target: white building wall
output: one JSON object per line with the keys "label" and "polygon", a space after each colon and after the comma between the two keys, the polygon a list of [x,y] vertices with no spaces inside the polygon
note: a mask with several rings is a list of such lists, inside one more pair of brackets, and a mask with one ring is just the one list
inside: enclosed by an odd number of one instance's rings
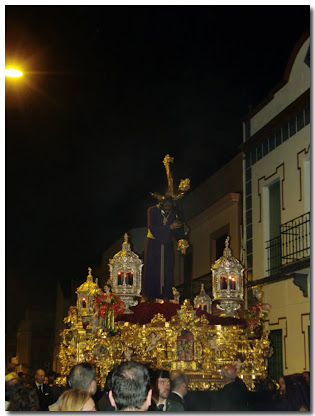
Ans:
{"label": "white building wall", "polygon": [[[308,181],[305,177],[304,161],[309,160],[310,156],[310,126],[309,124],[284,143],[257,162],[252,167],[252,196],[253,218],[253,233],[254,237],[253,246],[253,259],[254,279],[260,279],[266,276],[266,257],[265,242],[269,240],[269,225],[268,220],[269,216],[268,209],[269,208],[267,187],[278,178],[280,179],[281,205],[281,224],[289,221],[309,211],[310,207],[309,197],[305,199],[305,188],[309,186]],[[301,171],[298,167],[298,160],[300,165]],[[309,196],[309,188],[307,193]]]}
{"label": "white building wall", "polygon": [[275,93],[274,98],[251,119],[251,134],[253,135],[270,121],[310,87],[310,68],[303,62],[309,46],[309,38],[301,48],[293,64],[288,83],[281,89]]}
{"label": "white building wall", "polygon": [[[285,223],[310,211],[310,143],[311,131],[310,124],[306,123],[304,127],[260,159],[251,165],[252,242],[253,262],[253,281],[267,277],[267,252],[265,243],[269,240],[269,193],[268,188],[276,179],[280,179],[281,224]],[[272,306],[266,323],[266,329],[273,330],[282,329],[283,375],[309,370],[309,347],[308,328],[310,324],[310,267],[296,272],[307,274],[308,292],[306,296],[294,282],[293,277],[289,277],[285,280],[263,284],[264,301]],[[250,135],[252,136],[265,126],[310,88],[310,69],[304,62],[310,43],[309,37],[298,52],[290,73],[289,81],[278,91],[274,95],[273,99],[250,119]]]}

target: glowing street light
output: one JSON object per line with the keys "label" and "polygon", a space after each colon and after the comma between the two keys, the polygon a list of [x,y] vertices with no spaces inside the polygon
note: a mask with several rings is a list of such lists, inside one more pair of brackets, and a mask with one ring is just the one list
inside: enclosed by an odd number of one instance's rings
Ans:
{"label": "glowing street light", "polygon": [[21,71],[14,68],[9,68],[5,69],[5,76],[10,77],[14,77],[14,78],[23,76],[23,73]]}

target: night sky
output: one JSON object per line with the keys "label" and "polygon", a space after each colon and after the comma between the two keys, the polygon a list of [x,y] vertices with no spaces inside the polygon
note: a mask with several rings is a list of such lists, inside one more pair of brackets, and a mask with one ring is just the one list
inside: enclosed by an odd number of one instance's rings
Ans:
{"label": "night sky", "polygon": [[85,280],[88,267],[98,265],[103,250],[132,227],[146,226],[146,209],[155,202],[150,196],[151,191],[164,192],[167,184],[162,160],[167,153],[174,157],[173,170],[175,181],[189,177],[193,189],[235,155],[242,141],[242,121],[251,105],[256,106],[282,78],[293,47],[310,23],[310,6],[116,6],[5,6],[6,67],[14,64],[24,70],[25,76],[17,80],[5,79],[6,114],[5,119],[6,207],[6,312],[10,328],[14,330],[27,305],[37,305],[53,312],[55,305],[54,290],[58,279],[66,283],[72,278]]}

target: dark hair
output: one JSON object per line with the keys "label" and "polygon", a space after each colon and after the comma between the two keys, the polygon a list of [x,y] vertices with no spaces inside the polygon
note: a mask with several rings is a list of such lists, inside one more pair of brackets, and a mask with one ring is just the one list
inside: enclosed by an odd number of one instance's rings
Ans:
{"label": "dark hair", "polygon": [[90,364],[86,362],[82,362],[82,363],[77,364],[73,367],[72,368],[69,374],[69,380],[71,387],[71,388],[84,390],[88,391],[92,382],[92,381],[96,379],[96,373],[94,367]]}
{"label": "dark hair", "polygon": [[104,388],[105,393],[108,393],[112,388],[112,376],[115,369],[112,370],[107,374]]}
{"label": "dark hair", "polygon": [[9,402],[12,395],[19,387],[23,386],[23,384],[22,380],[15,378],[11,380],[6,382],[5,383],[5,400]]}
{"label": "dark hair", "polygon": [[150,387],[150,377],[147,368],[137,362],[131,361],[127,361],[118,366],[113,372],[111,381],[112,387],[112,394],[118,410],[123,410],[127,408],[131,408],[140,409],[147,397]]}
{"label": "dark hair", "polygon": [[30,386],[21,386],[12,394],[11,398],[10,403],[7,410],[10,411],[39,411],[40,409],[38,397],[36,390]]}
{"label": "dark hair", "polygon": [[156,369],[150,369],[150,374],[151,384],[154,386],[159,377],[160,378],[170,378],[170,375],[168,370]]}

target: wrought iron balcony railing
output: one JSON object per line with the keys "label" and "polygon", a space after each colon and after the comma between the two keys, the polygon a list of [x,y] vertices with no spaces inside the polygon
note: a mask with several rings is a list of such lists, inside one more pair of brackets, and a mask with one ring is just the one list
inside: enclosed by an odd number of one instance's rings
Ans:
{"label": "wrought iron balcony railing", "polygon": [[266,242],[267,258],[268,264],[267,273],[270,275],[279,273],[282,266],[302,260],[310,257],[310,212],[309,212],[285,223],[280,226],[280,235]]}

